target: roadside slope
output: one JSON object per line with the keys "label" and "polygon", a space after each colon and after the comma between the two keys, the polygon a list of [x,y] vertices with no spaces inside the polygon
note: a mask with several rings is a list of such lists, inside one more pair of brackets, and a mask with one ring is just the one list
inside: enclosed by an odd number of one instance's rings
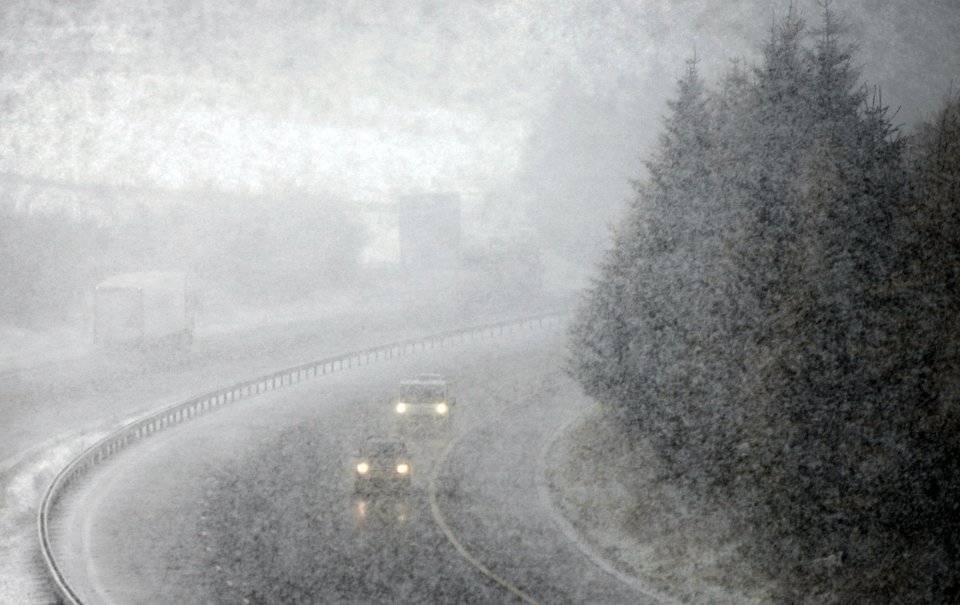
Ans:
{"label": "roadside slope", "polygon": [[658,593],[667,594],[681,602],[711,605],[768,603],[766,586],[739,564],[737,550],[740,539],[737,530],[720,510],[693,506],[682,500],[667,478],[658,476],[655,453],[645,442],[625,443],[593,400],[572,389],[562,396],[575,401],[581,413],[556,434],[543,455],[544,478],[548,496],[561,525],[568,525],[581,548],[593,558],[600,558],[615,569]]}

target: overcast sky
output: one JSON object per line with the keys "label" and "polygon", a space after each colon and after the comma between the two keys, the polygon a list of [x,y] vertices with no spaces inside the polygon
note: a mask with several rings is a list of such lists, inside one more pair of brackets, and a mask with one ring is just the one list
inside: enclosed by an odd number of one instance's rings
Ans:
{"label": "overcast sky", "polygon": [[[335,191],[357,198],[375,200],[403,191],[450,189],[481,195],[548,177],[554,154],[604,159],[592,176],[612,212],[629,190],[627,179],[638,177],[644,150],[653,140],[683,63],[696,50],[708,80],[714,80],[736,55],[751,60],[770,23],[788,9],[785,0],[658,0],[370,1],[219,2],[208,0],[150,2],[7,0],[0,9],[0,171],[74,181],[192,189],[204,186],[235,191],[268,191],[276,187]],[[837,1],[861,43],[865,82],[882,85],[884,102],[903,106],[898,120],[910,124],[930,113],[957,82],[960,64],[960,2],[946,0],[889,3],[881,0]],[[813,0],[797,0],[801,11],[815,26],[820,12]]]}

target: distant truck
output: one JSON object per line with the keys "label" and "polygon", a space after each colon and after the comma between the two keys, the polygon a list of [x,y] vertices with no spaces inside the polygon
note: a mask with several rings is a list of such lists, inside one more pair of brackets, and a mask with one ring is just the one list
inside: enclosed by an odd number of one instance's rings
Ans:
{"label": "distant truck", "polygon": [[185,346],[191,344],[193,337],[193,315],[183,273],[151,271],[115,275],[96,285],[94,300],[94,339],[97,344],[106,348],[122,347]]}

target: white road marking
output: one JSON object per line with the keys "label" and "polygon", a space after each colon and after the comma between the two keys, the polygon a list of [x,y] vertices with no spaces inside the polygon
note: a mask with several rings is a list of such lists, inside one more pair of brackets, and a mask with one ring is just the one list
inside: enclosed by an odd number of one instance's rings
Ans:
{"label": "white road marking", "polygon": [[520,599],[532,605],[542,605],[530,595],[517,587],[508,580],[492,571],[468,551],[456,537],[441,514],[438,503],[436,485],[440,470],[455,446],[459,442],[459,438],[452,439],[436,461],[429,485],[429,496],[432,516],[447,539],[464,559],[474,566],[483,574],[498,583]]}

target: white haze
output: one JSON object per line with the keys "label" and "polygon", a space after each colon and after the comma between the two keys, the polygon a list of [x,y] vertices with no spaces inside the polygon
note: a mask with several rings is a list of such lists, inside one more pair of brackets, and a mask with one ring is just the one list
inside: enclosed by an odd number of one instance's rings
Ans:
{"label": "white haze", "polygon": [[[14,537],[0,548],[0,600],[18,602],[45,577],[23,545],[34,544],[36,500],[70,447],[140,414],[208,389],[315,358],[485,321],[569,307],[574,293],[588,281],[644,171],[688,60],[696,56],[700,73],[711,86],[736,62],[754,65],[768,29],[788,11],[790,0],[418,0],[174,1],[156,2],[5,0],[0,5],[0,449],[0,526]],[[960,4],[955,0],[846,0],[833,6],[846,15],[850,39],[859,41],[862,83],[875,89],[906,131],[930,116],[960,82]],[[92,287],[110,274],[171,268],[187,274],[197,302],[196,340],[191,348],[170,353],[96,351],[92,336]],[[512,421],[516,392],[540,390],[571,404],[555,385],[572,383],[560,376],[561,348],[512,351],[516,374],[506,383],[501,366],[508,345],[485,343],[490,359],[437,353],[433,362],[497,404],[489,418],[477,407],[464,431],[503,425],[517,432],[511,446],[520,449],[527,427],[547,432],[538,415],[560,424],[546,398],[527,409],[525,424]],[[461,199],[462,263],[453,269],[406,271],[399,264],[397,202],[404,194],[453,193]],[[329,458],[344,455],[338,442],[368,429],[352,415],[357,404],[375,415],[399,376],[369,395],[333,398],[346,431],[326,433]],[[815,28],[821,12],[814,0],[795,0],[800,11]],[[240,459],[216,478],[227,483],[245,469]],[[287,486],[266,458],[264,474]],[[512,538],[509,529],[494,527],[491,536]],[[300,391],[305,409],[314,404],[310,391]],[[357,393],[347,374],[344,393]]]}
{"label": "white haze", "polygon": [[[563,257],[591,261],[636,177],[684,61],[696,52],[708,80],[726,70],[732,57],[752,57],[770,22],[787,10],[788,2],[764,0],[720,2],[649,0],[641,2],[431,2],[269,3],[169,2],[159,6],[110,3],[7,2],[2,11],[3,112],[0,116],[0,170],[9,175],[42,177],[70,183],[269,194],[280,189],[332,193],[350,200],[390,203],[397,192],[462,191],[476,222],[496,226],[498,220],[533,222]],[[899,9],[874,0],[852,0],[839,7],[850,15],[851,33],[862,40],[865,82],[882,86],[885,103],[910,107],[899,116],[909,124],[930,113],[948,90],[957,72],[959,11],[947,0],[930,0]],[[37,207],[54,194],[39,189],[4,202]],[[799,2],[800,10],[815,19],[815,3]],[[98,199],[85,199],[86,211],[100,204]],[[388,260],[394,252],[386,249],[373,255]]]}

